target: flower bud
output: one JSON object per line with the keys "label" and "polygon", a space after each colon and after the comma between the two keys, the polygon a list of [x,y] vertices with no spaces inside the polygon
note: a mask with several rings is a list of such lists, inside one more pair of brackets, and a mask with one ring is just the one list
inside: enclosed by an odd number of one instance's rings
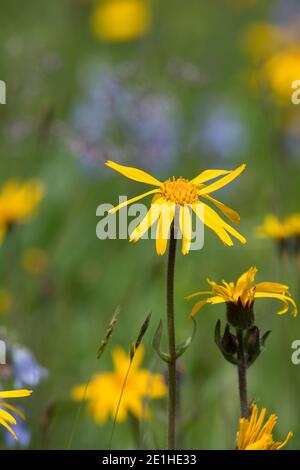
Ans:
{"label": "flower bud", "polygon": [[233,335],[231,334],[230,329],[230,325],[228,324],[227,323],[224,334],[221,341],[221,346],[224,352],[227,354],[233,355],[237,353],[237,338]]}

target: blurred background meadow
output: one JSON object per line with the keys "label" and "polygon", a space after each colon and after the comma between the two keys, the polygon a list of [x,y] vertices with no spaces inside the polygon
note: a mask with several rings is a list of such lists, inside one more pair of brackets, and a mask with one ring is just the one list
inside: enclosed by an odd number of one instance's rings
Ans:
{"label": "blurred background meadow", "polygon": [[[32,397],[21,402],[27,417],[16,448],[49,449],[106,449],[113,419],[98,425],[71,397],[72,387],[86,382],[96,373],[113,370],[111,354],[116,345],[128,351],[149,311],[153,316],[143,342],[145,353],[142,367],[165,375],[165,369],[150,344],[160,318],[165,319],[165,285],[166,257],[157,257],[154,242],[145,240],[133,245],[124,240],[99,240],[96,236],[96,209],[100,203],[117,203],[119,195],[135,196],[145,189],[105,167],[104,162],[110,160],[144,169],[162,181],[173,175],[191,178],[207,168],[233,169],[245,161],[247,169],[234,183],[219,192],[222,200],[241,214],[239,230],[249,240],[245,246],[225,247],[213,233],[206,229],[204,248],[185,257],[178,253],[175,282],[177,338],[181,342],[191,333],[190,304],[183,297],[193,292],[207,289],[206,278],[234,280],[251,266],[258,266],[257,280],[287,283],[294,298],[300,302],[300,277],[295,256],[280,256],[275,241],[257,238],[255,230],[270,212],[282,218],[300,210],[300,107],[291,103],[291,82],[300,78],[300,3],[295,0],[207,0],[136,0],[140,7],[105,13],[107,1],[54,0],[50,2],[9,0],[1,2],[0,55],[0,79],[6,83],[7,105],[0,105],[0,182],[38,180],[44,185],[44,195],[34,215],[24,224],[19,224],[7,233],[0,247],[0,335],[8,345],[8,364],[0,366],[0,388],[8,389],[20,386],[33,389]],[[219,318],[226,324],[223,305],[205,307],[198,316],[198,330],[194,341],[180,361],[180,447],[190,449],[234,449],[239,416],[236,368],[224,361],[214,342],[214,327]],[[295,434],[288,448],[300,449],[300,368],[291,363],[292,341],[300,339],[299,318],[275,315],[277,304],[271,300],[256,303],[257,324],[263,331],[272,330],[266,350],[249,372],[249,395],[280,416],[276,437],[281,438],[290,430]],[[142,424],[141,447],[164,448],[166,444],[166,399],[151,401],[152,419]],[[136,448],[136,423],[129,418],[116,425],[111,448]],[[99,362],[95,354],[117,305],[121,311],[112,338]],[[0,448],[10,448],[14,444],[1,433]]]}

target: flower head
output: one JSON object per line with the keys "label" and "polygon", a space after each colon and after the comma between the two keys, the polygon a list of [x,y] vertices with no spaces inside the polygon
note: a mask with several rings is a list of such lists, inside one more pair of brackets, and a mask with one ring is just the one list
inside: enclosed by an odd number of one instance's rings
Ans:
{"label": "flower head", "polygon": [[292,236],[292,225],[288,219],[284,221],[280,221],[277,217],[272,215],[268,215],[265,219],[263,225],[257,228],[257,236],[264,238],[269,238],[275,240],[281,240],[286,239]]}
{"label": "flower head", "polygon": [[211,291],[198,292],[187,297],[188,301],[198,296],[211,295],[205,299],[198,301],[194,306],[191,312],[193,318],[205,304],[215,304],[226,303],[228,320],[233,326],[238,326],[236,323],[241,321],[240,315],[243,317],[243,321],[248,327],[252,323],[253,315],[253,306],[255,299],[262,298],[268,298],[277,299],[281,301],[283,305],[282,309],[276,313],[280,315],[287,313],[289,309],[289,303],[293,308],[293,314],[295,318],[298,314],[296,303],[290,295],[288,286],[278,283],[268,282],[264,282],[256,284],[254,282],[257,270],[254,266],[240,276],[236,283],[223,281],[220,286],[216,282],[208,280],[208,282],[211,287]]}
{"label": "flower head", "polygon": [[40,181],[32,180],[22,183],[15,180],[10,180],[4,184],[4,185],[0,191],[0,242],[3,240],[8,230],[14,225],[18,223],[25,223],[37,208],[43,196],[44,191],[42,183]]}
{"label": "flower head", "polygon": [[[208,201],[215,205],[222,213],[234,223],[238,223],[240,219],[239,214],[219,201],[210,196],[211,193],[227,185],[243,172],[246,165],[242,165],[233,171],[219,170],[206,170],[191,180],[174,177],[162,182],[142,170],[120,165],[109,160],[106,165],[130,179],[156,187],[156,188],[131,199],[113,208],[110,212],[114,213],[123,207],[139,200],[149,195],[155,195],[150,208],[146,216],[133,232],[130,237],[130,241],[138,241],[147,231],[153,225],[158,222],[156,237],[156,250],[158,255],[162,255],[166,252],[169,230],[174,220],[176,208],[179,210],[179,223],[183,238],[182,243],[182,253],[186,254],[190,251],[192,232],[191,216],[190,207],[202,222],[215,232],[224,243],[229,246],[234,245],[230,235],[238,239],[242,243],[246,243],[246,239],[227,223],[208,205],[202,201]],[[209,185],[203,183],[220,178]],[[204,205],[204,213],[202,209]]]}
{"label": "flower head", "polygon": [[[24,420],[25,418],[24,414],[13,406],[5,402],[0,401],[0,424],[13,436],[15,440],[17,440],[17,436],[15,432],[12,427],[17,424],[15,417],[8,411],[12,412]],[[0,399],[15,398],[30,396],[32,392],[31,390],[12,390],[10,391],[0,391]]]}
{"label": "flower head", "polygon": [[270,86],[275,96],[283,103],[290,102],[292,90],[292,84],[300,75],[300,45],[294,45],[275,54],[267,61],[263,69],[263,77]]}
{"label": "flower head", "polygon": [[127,42],[142,37],[149,29],[151,21],[150,8],[147,0],[105,0],[98,4],[92,14],[91,21],[91,26],[95,35],[101,39],[108,42]]}
{"label": "flower head", "polygon": [[[119,400],[121,395],[129,365],[130,359],[129,355],[122,348],[118,347],[114,349],[112,354],[115,371],[96,374],[89,383],[88,388],[85,384],[74,387],[71,393],[74,400],[81,401],[83,398],[88,401],[88,412],[98,424],[102,424],[106,422],[110,416],[114,418]],[[141,345],[136,351],[126,384],[118,412],[117,421],[121,422],[126,420],[129,412],[137,418],[149,418],[149,410],[143,401],[147,398],[158,399],[166,395],[166,386],[162,375],[158,374],[152,374],[148,370],[140,368],[144,353]]]}
{"label": "flower head", "polygon": [[277,442],[273,440],[273,430],[277,423],[278,417],[274,414],[270,415],[270,416],[265,423],[266,412],[266,408],[262,409],[259,416],[256,403],[252,408],[251,416],[250,419],[240,418],[240,427],[237,442],[237,450],[280,450],[289,442],[293,435],[290,431],[285,440]]}

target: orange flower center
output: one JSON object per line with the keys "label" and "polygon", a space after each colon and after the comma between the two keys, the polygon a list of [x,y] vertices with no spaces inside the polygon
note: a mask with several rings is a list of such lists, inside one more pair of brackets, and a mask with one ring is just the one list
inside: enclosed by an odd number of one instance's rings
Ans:
{"label": "orange flower center", "polygon": [[177,179],[174,177],[166,181],[165,181],[161,187],[161,193],[164,198],[169,202],[173,202],[180,205],[191,204],[198,202],[198,197],[197,192],[199,188],[191,182],[181,177]]}

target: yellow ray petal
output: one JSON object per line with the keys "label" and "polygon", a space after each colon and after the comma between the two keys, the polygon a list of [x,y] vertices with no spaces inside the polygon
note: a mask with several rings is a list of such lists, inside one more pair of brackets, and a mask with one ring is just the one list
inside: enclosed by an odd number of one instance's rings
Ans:
{"label": "yellow ray petal", "polygon": [[201,291],[197,292],[193,294],[189,295],[185,297],[185,300],[190,300],[198,296],[207,295],[211,295],[214,293],[211,291]]}
{"label": "yellow ray petal", "polygon": [[20,390],[2,391],[0,391],[0,397],[1,399],[10,398],[24,397],[29,396],[32,394],[32,390],[22,389]]}
{"label": "yellow ray petal", "polygon": [[272,447],[272,450],[280,450],[287,445],[290,440],[292,439],[293,435],[293,433],[291,432],[289,432],[286,438],[283,442],[275,442]]}
{"label": "yellow ray petal", "polygon": [[218,207],[221,212],[230,220],[237,225],[240,221],[240,215],[235,211],[221,202],[217,200],[209,195],[203,195],[203,197],[211,202],[217,207]]}
{"label": "yellow ray petal", "polygon": [[15,413],[17,415],[22,419],[25,420],[26,418],[24,413],[13,406],[5,402],[0,402],[0,406],[3,407],[4,407]]}
{"label": "yellow ray petal", "polygon": [[158,188],[154,190],[151,190],[147,192],[135,197],[123,202],[117,206],[109,210],[109,214],[110,212],[111,214],[116,212],[122,208],[139,200],[149,195],[154,194],[159,192]]}
{"label": "yellow ray petal", "polygon": [[156,237],[156,250],[158,255],[161,256],[166,252],[169,237],[170,227],[174,219],[175,209],[176,208],[175,204],[161,204],[161,209],[157,228]]}
{"label": "yellow ray petal", "polygon": [[15,440],[17,440],[17,437],[15,433],[11,427],[9,426],[5,420],[1,419],[1,416],[0,419],[0,424],[3,426],[11,433]]}
{"label": "yellow ray petal", "polygon": [[236,178],[245,170],[246,166],[247,165],[243,164],[229,174],[222,178],[217,181],[216,182],[202,188],[198,191],[198,195],[208,194],[217,190],[225,186],[235,179]]}
{"label": "yellow ray petal", "polygon": [[192,318],[201,310],[203,306],[207,304],[207,299],[206,299],[198,302],[194,305],[190,314],[190,318]]}
{"label": "yellow ray petal", "polygon": [[210,207],[205,204],[204,207],[204,214],[198,204],[194,204],[192,207],[194,211],[201,221],[218,235],[218,236],[226,245],[231,246],[233,245],[233,241],[224,229],[222,220]]}
{"label": "yellow ray petal", "polygon": [[160,214],[161,207],[161,203],[159,202],[163,202],[163,199],[159,199],[153,204],[151,206],[149,210],[146,215],[140,223],[131,234],[130,237],[130,242],[134,241],[135,242],[139,240],[147,231],[157,220]]}
{"label": "yellow ray petal", "polygon": [[281,310],[276,313],[280,315],[287,313],[289,309],[288,306],[288,302],[292,304],[293,308],[293,316],[296,317],[298,312],[296,302],[290,297],[282,294],[265,292],[255,292],[254,297],[255,298],[273,298],[279,300],[283,302],[284,306]]}
{"label": "yellow ray petal", "polygon": [[185,205],[180,207],[179,220],[180,228],[182,235],[182,254],[185,255],[189,253],[191,244],[192,227],[191,218],[191,211],[190,207]]}
{"label": "yellow ray petal", "polygon": [[160,186],[162,183],[158,180],[149,174],[141,170],[135,168],[122,165],[116,163],[111,161],[107,161],[105,164],[109,167],[120,173],[130,179],[140,182],[156,186]]}
{"label": "yellow ray petal", "polygon": [[8,422],[12,424],[16,424],[16,420],[11,414],[6,411],[2,409],[0,409],[0,415],[1,419],[3,419]]}
{"label": "yellow ray petal", "polygon": [[279,293],[284,294],[282,293],[287,293],[289,289],[288,286],[278,283],[267,282],[263,282],[262,283],[258,283],[255,287],[257,292],[262,292]]}
{"label": "yellow ray petal", "polygon": [[193,179],[192,178],[191,182],[196,185],[201,184],[212,179],[228,174],[232,171],[228,170],[205,170]]}

